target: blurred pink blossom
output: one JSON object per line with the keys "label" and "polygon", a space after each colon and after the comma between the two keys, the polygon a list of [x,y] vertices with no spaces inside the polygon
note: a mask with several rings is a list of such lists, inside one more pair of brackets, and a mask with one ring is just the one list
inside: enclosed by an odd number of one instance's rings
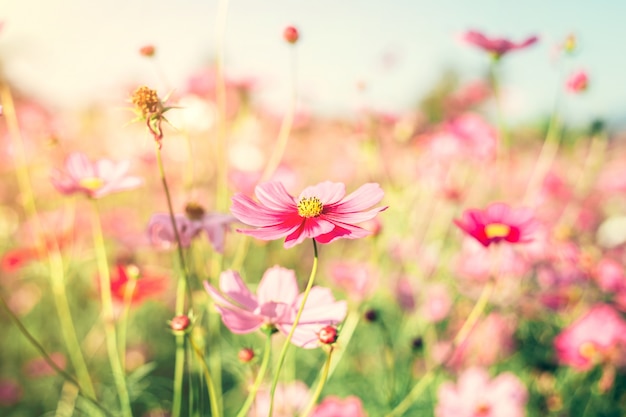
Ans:
{"label": "blurred pink blossom", "polygon": [[423,315],[428,322],[435,323],[439,322],[447,317],[452,306],[452,300],[450,296],[449,291],[443,284],[434,284],[427,288],[424,292],[421,310]]}
{"label": "blurred pink blossom", "polygon": [[84,153],[74,152],[67,157],[64,165],[65,171],[54,169],[51,175],[51,181],[55,188],[60,192],[67,195],[77,193],[83,193],[91,198],[99,198],[112,193],[129,190],[140,186],[143,182],[140,178],[126,175],[130,165],[128,161],[116,162],[106,159],[100,159],[92,163]]}
{"label": "blurred pink blossom", "polygon": [[461,159],[473,158],[480,161],[490,161],[495,158],[498,140],[497,131],[479,115],[471,113],[464,113],[445,122],[435,134],[430,136],[428,144],[429,150],[436,159],[446,161],[453,159],[463,158]]}
{"label": "blurred pink blossom", "polygon": [[598,285],[603,291],[611,293],[626,290],[626,275],[624,272],[624,268],[622,264],[610,258],[606,257],[600,260],[597,264],[593,275]]}
{"label": "blurred pink blossom", "polygon": [[[193,239],[205,233],[216,252],[222,253],[224,248],[225,238],[226,233],[230,224],[236,220],[232,215],[217,213],[203,213],[195,217],[184,214],[174,214],[176,226],[182,247],[189,247]],[[164,247],[170,247],[177,244],[171,219],[169,213],[158,213],[153,215],[150,219],[147,227],[149,239],[153,245]]]}
{"label": "blurred pink blossom", "polygon": [[359,398],[355,396],[350,396],[344,399],[334,396],[328,396],[316,407],[310,417],[366,417],[367,415]]}
{"label": "blurred pink blossom", "polygon": [[587,90],[589,85],[589,81],[588,76],[586,72],[582,70],[575,72],[569,76],[566,82],[566,86],[567,90],[573,93],[579,93]]}
{"label": "blurred pink blossom", "polygon": [[[298,287],[294,271],[277,266],[266,270],[258,286],[256,296],[250,292],[237,272],[231,270],[223,272],[220,276],[220,293],[205,280],[205,288],[216,304],[216,308],[221,316],[224,323],[233,333],[239,334],[252,332],[264,326],[274,326],[284,334],[288,334],[295,320],[296,315],[302,301],[303,294],[298,294]],[[318,348],[318,332],[327,325],[335,325],[343,321],[347,312],[347,302],[335,300],[330,289],[314,286],[310,292],[299,322],[291,340],[293,344],[305,348]]]}
{"label": "blurred pink blossom", "polygon": [[626,322],[617,310],[606,304],[596,304],[588,312],[573,323],[558,335],[553,342],[559,362],[573,367],[578,370],[585,371],[600,363],[623,364],[626,357]]}
{"label": "blurred pink blossom", "polygon": [[335,285],[343,290],[352,298],[357,300],[361,300],[367,296],[373,287],[375,279],[374,273],[371,266],[365,263],[341,261],[331,263],[329,270],[329,274],[330,278]]}
{"label": "blurred pink blossom", "polygon": [[504,241],[511,243],[524,243],[532,240],[532,234],[536,227],[532,210],[525,208],[515,209],[504,203],[492,203],[485,209],[468,209],[463,212],[461,219],[455,219],[454,222],[459,228],[486,247],[493,243],[497,243]]}
{"label": "blurred pink blossom", "polygon": [[18,382],[11,379],[0,379],[0,406],[11,406],[17,404],[22,398],[23,394],[23,390],[21,386]]}
{"label": "blurred pink blossom", "polygon": [[520,380],[512,373],[505,372],[492,379],[483,368],[469,368],[460,375],[456,385],[451,382],[444,382],[438,389],[438,403],[435,410],[435,417],[523,417],[525,413],[525,407],[528,397],[527,390]]}
{"label": "blurred pink blossom", "polygon": [[[308,386],[304,382],[296,380],[290,383],[278,383],[276,388],[273,411],[273,417],[292,417],[300,414],[306,406],[309,394]],[[265,389],[261,389],[257,394],[253,405],[247,417],[264,417],[268,416],[270,403],[270,397],[269,390]]]}
{"label": "blurred pink blossom", "polygon": [[[24,369],[25,374],[32,378],[36,378],[55,375],[56,371],[49,365],[43,357],[38,357],[31,360],[25,364]],[[59,352],[53,352],[49,354],[50,359],[61,369],[65,369],[66,365],[66,359],[65,355]]]}
{"label": "blurred pink blossom", "polygon": [[531,36],[520,42],[515,42],[502,38],[489,38],[482,33],[477,31],[469,30],[471,31],[466,32],[463,37],[465,41],[486,51],[492,55],[496,59],[498,59],[505,54],[511,51],[525,48],[535,44],[538,40],[538,36]]}
{"label": "blurred pink blossom", "polygon": [[259,185],[255,188],[255,195],[260,202],[256,202],[246,195],[239,193],[233,196],[231,211],[241,222],[256,227],[256,229],[238,229],[239,232],[264,240],[273,240],[285,237],[284,247],[289,248],[301,243],[307,238],[312,238],[321,243],[328,243],[341,238],[354,239],[368,236],[372,232],[355,225],[369,220],[388,207],[380,207],[364,211],[379,202],[385,194],[377,183],[369,183],[362,186],[354,192],[345,197],[345,184],[327,181],[304,189],[297,200],[288,193],[282,183],[270,182]]}

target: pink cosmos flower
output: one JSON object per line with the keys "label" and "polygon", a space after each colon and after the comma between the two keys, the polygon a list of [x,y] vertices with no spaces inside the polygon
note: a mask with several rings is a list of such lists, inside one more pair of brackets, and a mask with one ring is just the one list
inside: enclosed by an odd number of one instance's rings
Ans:
{"label": "pink cosmos flower", "polygon": [[[206,213],[198,206],[193,206],[198,209],[194,211],[188,209],[192,206],[188,205],[185,214],[174,214],[175,221],[182,247],[189,247],[193,239],[199,236],[204,232],[214,248],[217,252],[222,253],[224,248],[225,236],[229,225],[236,220],[232,215],[217,213]],[[169,213],[157,213],[150,218],[147,229],[149,238],[153,245],[165,247],[169,247],[177,243],[171,219]]]}
{"label": "pink cosmos flower", "polygon": [[353,417],[366,417],[367,415],[359,398],[355,396],[350,396],[344,399],[334,396],[328,396],[316,407],[310,417],[344,417],[348,416]]}
{"label": "pink cosmos flower", "polygon": [[588,89],[589,81],[588,76],[586,72],[581,70],[574,73],[570,75],[566,82],[566,86],[567,90],[573,93],[579,93],[584,91]]}
{"label": "pink cosmos flower", "polygon": [[127,190],[135,188],[141,185],[142,181],[140,178],[126,175],[129,168],[129,161],[123,161],[117,163],[107,159],[100,159],[92,163],[84,153],[75,152],[69,155],[65,161],[65,171],[55,169],[51,175],[51,181],[55,188],[60,192],[67,195],[81,192],[91,198],[100,198],[108,194]]}
{"label": "pink cosmos flower", "polygon": [[505,54],[511,51],[528,47],[536,43],[538,40],[538,36],[531,36],[523,41],[518,43],[502,38],[489,38],[482,33],[471,30],[464,34],[463,39],[469,43],[478,47],[490,53],[496,59],[498,59]]}
{"label": "pink cosmos flower", "polygon": [[614,308],[605,304],[599,304],[592,307],[590,311],[576,321],[555,338],[554,343],[558,361],[581,371],[590,370],[595,364],[604,363],[622,364],[626,358],[625,352],[626,344],[626,322]]}
{"label": "pink cosmos flower", "polygon": [[329,243],[340,238],[356,239],[370,235],[370,231],[355,225],[369,220],[388,207],[380,207],[364,211],[382,200],[384,193],[377,183],[365,184],[351,194],[345,197],[345,184],[327,181],[304,189],[297,199],[290,195],[280,182],[270,182],[258,185],[254,190],[258,203],[247,196],[239,193],[232,198],[233,204],[230,211],[242,222],[257,228],[237,231],[264,240],[272,240],[285,237],[284,248],[291,248],[308,238],[313,238],[320,243]]}
{"label": "pink cosmos flower", "polygon": [[329,270],[329,275],[334,284],[346,292],[351,297],[359,301],[365,298],[372,290],[376,279],[375,274],[371,266],[365,263],[342,261],[338,261],[331,264]]}
{"label": "pink cosmos flower", "polygon": [[[276,388],[273,412],[273,417],[292,417],[300,414],[306,406],[309,395],[309,388],[304,382],[297,380],[290,383],[278,383]],[[270,405],[270,396],[269,389],[261,389],[257,394],[253,405],[247,417],[264,417],[268,416]]]}
{"label": "pink cosmos flower", "polygon": [[532,233],[536,226],[533,215],[532,210],[526,208],[514,209],[504,203],[492,203],[485,210],[475,209],[469,209],[464,211],[461,219],[455,219],[454,223],[466,233],[479,241],[482,245],[486,247],[493,243],[498,243],[504,241],[511,243],[524,243],[532,240]]}
{"label": "pink cosmos flower", "polygon": [[516,376],[510,373],[503,373],[492,379],[483,368],[469,368],[461,374],[456,385],[450,382],[444,382],[438,389],[438,403],[435,410],[435,417],[523,417],[525,413],[525,406],[528,396],[526,388]]}
{"label": "pink cosmos flower", "polygon": [[[225,325],[234,333],[240,334],[253,332],[265,325],[275,327],[284,334],[289,334],[302,300],[303,294],[298,294],[298,287],[294,271],[277,266],[266,270],[258,286],[256,296],[250,292],[237,272],[231,270],[223,272],[220,276],[220,293],[205,280],[205,288],[214,301]],[[327,325],[335,325],[343,321],[347,312],[347,302],[335,300],[330,289],[315,286],[311,289],[301,317],[291,341],[295,345],[305,348],[314,348],[318,346],[318,332]]]}

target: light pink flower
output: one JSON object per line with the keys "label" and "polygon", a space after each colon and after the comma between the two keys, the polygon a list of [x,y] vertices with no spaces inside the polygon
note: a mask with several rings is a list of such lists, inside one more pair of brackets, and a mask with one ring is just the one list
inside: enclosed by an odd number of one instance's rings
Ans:
{"label": "light pink flower", "polygon": [[334,396],[328,396],[316,407],[310,417],[366,417],[367,415],[359,398],[355,396],[350,396],[344,399]]}
{"label": "light pink flower", "polygon": [[573,93],[579,93],[584,91],[588,89],[589,81],[588,76],[586,72],[581,70],[574,73],[570,75],[566,82],[566,86],[567,90]]}
{"label": "light pink flower", "polygon": [[469,368],[461,374],[456,385],[450,382],[444,382],[438,389],[438,403],[435,410],[435,417],[522,417],[525,413],[525,406],[528,396],[526,388],[516,376],[510,373],[503,373],[492,379],[483,368]]}
{"label": "light pink flower", "polygon": [[424,317],[428,322],[435,323],[439,322],[446,318],[448,315],[452,306],[452,300],[450,296],[449,291],[443,284],[434,284],[425,290],[425,296],[422,302],[422,312]]}
{"label": "light pink flower", "polygon": [[372,183],[365,184],[351,194],[345,197],[345,184],[327,181],[304,189],[297,199],[289,194],[280,182],[263,183],[255,188],[255,194],[259,202],[256,202],[246,195],[237,194],[233,197],[231,211],[240,221],[257,228],[237,231],[264,240],[273,240],[285,237],[284,248],[291,248],[308,238],[313,238],[320,243],[329,243],[340,238],[356,239],[370,235],[370,231],[355,225],[372,219],[387,207],[380,207],[365,211],[383,198],[384,193],[378,184]]}
{"label": "light pink flower", "polygon": [[[264,325],[273,326],[284,334],[289,334],[304,294],[298,294],[298,287],[294,271],[277,266],[266,271],[258,286],[256,296],[250,292],[237,272],[231,270],[223,272],[220,276],[220,293],[205,280],[205,288],[213,299],[225,325],[234,333],[240,334],[253,332]],[[330,289],[314,286],[310,292],[299,322],[291,340],[293,344],[305,348],[318,348],[318,332],[327,325],[335,325],[343,321],[347,312],[347,302],[335,300]]]}
{"label": "light pink flower", "polygon": [[611,293],[626,290],[626,276],[622,264],[610,258],[606,257],[598,262],[593,275],[599,286],[603,291]]}
{"label": "light pink flower", "polygon": [[83,193],[91,198],[100,198],[108,194],[127,190],[135,188],[141,185],[142,181],[140,178],[126,175],[129,168],[129,161],[116,162],[106,159],[100,159],[92,163],[84,153],[75,152],[71,154],[66,158],[64,166],[65,171],[55,169],[51,175],[51,181],[55,188],[60,192],[67,195],[75,193]]}
{"label": "light pink flower", "polygon": [[496,59],[498,59],[505,54],[511,51],[528,47],[536,43],[538,40],[538,36],[531,36],[520,42],[515,42],[502,38],[489,38],[482,33],[471,30],[464,34],[463,39],[469,43],[478,47],[488,52]]}
{"label": "light pink flower", "polygon": [[[193,239],[199,236],[204,232],[214,248],[217,252],[222,253],[224,248],[225,236],[230,224],[236,220],[232,215],[217,213],[203,213],[199,216],[193,218],[188,215],[182,214],[174,214],[175,221],[182,247],[189,247]],[[152,244],[157,246],[168,247],[177,244],[169,213],[157,213],[150,218],[147,229],[149,238]]]}
{"label": "light pink flower", "polygon": [[475,209],[469,209],[464,211],[461,219],[455,219],[454,222],[457,226],[469,235],[473,237],[486,247],[493,243],[497,243],[504,241],[511,243],[522,243],[529,242],[532,238],[531,234],[535,230],[536,226],[533,216],[532,210],[526,208],[514,209],[504,203],[492,203],[485,210]]}
{"label": "light pink flower", "polygon": [[369,294],[373,287],[375,276],[371,266],[365,263],[340,261],[330,264],[329,275],[334,284],[346,292],[351,297],[357,300],[361,300]]}
{"label": "light pink flower", "polygon": [[[300,414],[306,406],[309,394],[308,386],[304,382],[296,380],[290,383],[278,383],[276,388],[273,411],[273,417],[292,417]],[[247,417],[268,417],[270,401],[269,389],[261,389],[257,394],[253,405]]]}
{"label": "light pink flower", "polygon": [[614,363],[622,364],[625,358],[626,340],[626,322],[614,308],[605,304],[599,304],[592,307],[590,311],[573,323],[555,338],[554,345],[559,362],[573,367],[579,370],[588,370],[598,363]]}

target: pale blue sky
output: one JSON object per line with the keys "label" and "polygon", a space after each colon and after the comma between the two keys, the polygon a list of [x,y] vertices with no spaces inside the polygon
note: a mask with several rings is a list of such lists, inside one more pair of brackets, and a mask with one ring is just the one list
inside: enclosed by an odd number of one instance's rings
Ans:
{"label": "pale blue sky", "polygon": [[[546,113],[551,107],[558,76],[550,57],[551,49],[571,32],[580,38],[581,50],[567,65],[572,69],[585,68],[591,76],[591,90],[582,97],[573,97],[565,103],[564,114],[574,122],[583,122],[596,117],[625,118],[626,91],[622,88],[626,57],[621,50],[621,41],[626,38],[626,2],[616,1],[528,0],[523,2],[498,0],[341,0],[230,0],[226,36],[226,69],[236,76],[252,76],[261,80],[261,100],[279,109],[285,107],[289,97],[289,48],[281,39],[282,28],[291,23],[300,28],[302,39],[297,48],[298,80],[303,105],[318,111],[351,113],[363,106],[383,111],[401,111],[416,102],[446,68],[457,69],[465,79],[477,79],[486,68],[487,58],[479,51],[459,41],[459,37],[466,29],[479,29],[492,36],[505,36],[517,40],[533,33],[541,37],[540,43],[528,50],[509,55],[504,61],[504,84],[510,90],[512,116],[522,120]],[[37,0],[0,0],[0,19],[5,21],[4,31],[0,35],[0,57],[7,75],[27,92],[57,106],[82,105],[97,97],[113,102],[119,99],[120,87],[140,83],[155,85],[158,79],[147,61],[138,56],[137,49],[148,42],[157,45],[161,69],[173,85],[181,85],[186,76],[209,60],[214,54],[216,16],[219,0],[160,0],[144,1],[122,0],[60,0],[52,2]],[[390,69],[383,66],[384,56],[393,58],[395,63]],[[357,93],[357,82],[365,82],[368,87],[364,93]]]}

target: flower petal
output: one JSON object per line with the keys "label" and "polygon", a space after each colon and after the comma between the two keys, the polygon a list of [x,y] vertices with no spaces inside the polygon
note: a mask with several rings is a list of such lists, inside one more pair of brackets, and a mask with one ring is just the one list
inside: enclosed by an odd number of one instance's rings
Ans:
{"label": "flower petal", "polygon": [[293,211],[297,210],[296,203],[293,197],[287,192],[282,183],[278,182],[269,182],[258,185],[255,189],[255,195],[261,204],[272,210],[279,211]]}
{"label": "flower petal", "polygon": [[257,289],[258,301],[260,305],[270,302],[280,302],[289,305],[291,305],[297,297],[299,291],[294,270],[287,269],[279,266],[275,266],[265,271]]}

